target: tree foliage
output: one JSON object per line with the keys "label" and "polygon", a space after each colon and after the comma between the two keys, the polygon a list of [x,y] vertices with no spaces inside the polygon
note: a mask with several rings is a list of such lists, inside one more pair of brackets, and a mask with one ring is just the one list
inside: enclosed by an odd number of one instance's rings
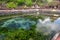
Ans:
{"label": "tree foliage", "polygon": [[33,5],[32,4],[32,0],[25,0],[25,4],[29,6]]}
{"label": "tree foliage", "polygon": [[6,8],[16,8],[17,6],[17,4],[13,2],[9,2],[9,4],[8,2],[6,6],[8,7]]}
{"label": "tree foliage", "polygon": [[[17,6],[22,6],[22,5],[31,6],[35,3],[36,4],[42,6],[42,5],[50,4],[51,2],[53,2],[53,0],[0,0],[0,3],[2,3],[3,4],[4,3],[4,4],[8,4],[8,6],[11,6],[10,4],[13,4],[13,6],[12,7],[15,8],[15,5],[17,5]],[[11,7],[8,7],[11,8]],[[13,3],[12,3],[13,2]],[[17,3],[17,4],[16,3]],[[13,7],[14,6],[14,7]]]}
{"label": "tree foliage", "polygon": [[17,0],[18,5],[23,5],[25,1],[23,0]]}

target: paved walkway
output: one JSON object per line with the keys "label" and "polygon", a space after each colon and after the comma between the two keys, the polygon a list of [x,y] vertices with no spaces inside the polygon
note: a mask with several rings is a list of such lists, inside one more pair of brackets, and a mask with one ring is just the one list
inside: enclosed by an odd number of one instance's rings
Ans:
{"label": "paved walkway", "polygon": [[14,10],[0,10],[0,12],[19,12],[17,11],[24,12],[30,12],[37,11],[48,12],[60,12],[60,10],[58,9],[26,9],[16,10],[12,9]]}
{"label": "paved walkway", "polygon": [[5,15],[14,13],[15,14],[20,13],[18,14],[22,13],[26,13],[35,12],[45,13],[43,14],[48,13],[45,15],[51,15],[52,13],[55,14],[53,13],[60,15],[60,10],[56,9],[22,9],[20,10],[0,10],[0,15],[4,14]]}

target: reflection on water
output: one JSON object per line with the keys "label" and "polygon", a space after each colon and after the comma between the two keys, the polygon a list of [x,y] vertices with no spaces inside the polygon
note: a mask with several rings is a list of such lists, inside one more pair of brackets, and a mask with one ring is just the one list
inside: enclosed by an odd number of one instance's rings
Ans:
{"label": "reflection on water", "polygon": [[38,26],[36,28],[37,32],[49,33],[51,28],[50,25],[51,25],[51,21],[50,18],[46,18],[42,21],[41,19],[38,19],[38,22],[36,26]]}
{"label": "reflection on water", "polygon": [[20,17],[12,19],[11,19],[5,22],[4,23],[2,26],[2,27],[6,27],[10,29],[22,28],[25,29],[30,29],[30,28],[33,24],[34,26],[36,22],[29,19],[23,18],[18,18]]}
{"label": "reflection on water", "polygon": [[[43,32],[44,35],[48,35],[51,34],[51,37],[53,37],[53,35],[55,35],[55,33],[60,31],[60,17],[55,20],[54,20],[54,22],[51,21],[51,19],[49,17],[44,19],[43,21],[42,19],[37,19],[37,21],[33,21],[32,19],[30,19],[29,18],[27,19],[27,18],[21,18],[21,17],[18,17],[11,19],[4,22],[3,25],[1,27],[7,27],[8,29],[16,29],[17,28],[17,29],[23,28],[23,29],[30,29],[30,27],[32,27],[32,25],[35,25],[36,26],[36,32]],[[4,35],[2,36],[2,35],[0,35],[2,37],[2,40],[4,38]],[[37,22],[37,25],[36,22]],[[37,21],[38,21],[38,22]]]}
{"label": "reflection on water", "polygon": [[2,34],[0,36],[0,40],[4,40],[5,36],[6,35]]}
{"label": "reflection on water", "polygon": [[[37,19],[37,21],[34,21],[26,18],[21,18],[21,17],[18,17],[8,20],[6,22],[4,22],[4,24],[2,25],[2,27],[7,27],[8,29],[16,29],[16,28],[19,28],[20,29],[20,28],[23,28],[23,29],[30,29],[31,26],[36,24],[36,30],[37,32],[42,32],[46,34],[46,33],[48,34],[51,33],[53,31],[57,32],[60,31],[60,17],[55,20],[54,20],[54,22],[51,21],[51,19],[49,17],[44,19],[43,21],[42,19]],[[36,24],[36,22],[38,23]],[[37,22],[38,21],[38,22]]]}
{"label": "reflection on water", "polygon": [[37,32],[43,32],[45,34],[49,34],[53,32],[54,31],[55,32],[59,32],[60,30],[60,18],[56,18],[58,19],[54,20],[54,23],[53,21],[52,23],[50,18],[45,18],[45,20],[43,21],[40,19],[38,19],[38,22],[36,26],[37,26],[36,29]]}
{"label": "reflection on water", "polygon": [[58,18],[53,22],[60,25],[60,17]]}

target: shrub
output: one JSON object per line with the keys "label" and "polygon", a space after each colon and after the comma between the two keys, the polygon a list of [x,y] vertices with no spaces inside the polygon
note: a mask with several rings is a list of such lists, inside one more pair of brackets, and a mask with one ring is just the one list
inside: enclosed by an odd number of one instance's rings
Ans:
{"label": "shrub", "polygon": [[11,2],[10,2],[6,4],[6,7],[9,8],[16,8],[17,7],[17,3]]}
{"label": "shrub", "polygon": [[33,4],[32,0],[25,0],[26,2],[24,3],[28,6],[32,6],[32,2]]}
{"label": "shrub", "polygon": [[23,0],[17,0],[18,5],[23,5],[25,1]]}

